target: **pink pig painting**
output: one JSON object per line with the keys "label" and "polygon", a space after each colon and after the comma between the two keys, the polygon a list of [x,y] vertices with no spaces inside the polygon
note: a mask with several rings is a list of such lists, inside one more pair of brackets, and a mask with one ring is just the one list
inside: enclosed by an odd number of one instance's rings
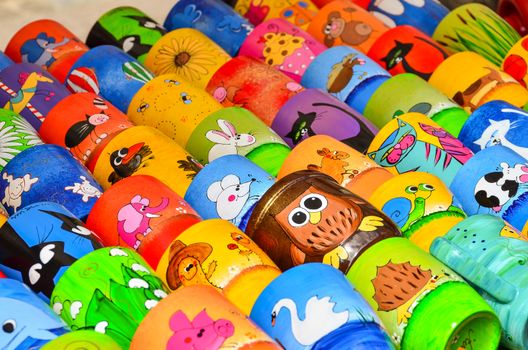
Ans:
{"label": "pink pig painting", "polygon": [[139,247],[142,238],[152,231],[150,224],[150,220],[161,216],[159,213],[168,206],[169,202],[168,198],[163,198],[160,204],[155,207],[150,207],[150,200],[139,195],[135,195],[130,202],[121,208],[118,213],[118,233],[122,240],[135,249]]}
{"label": "pink pig painting", "polygon": [[186,315],[180,310],[173,314],[169,322],[169,326],[174,333],[167,343],[166,350],[217,350],[221,348],[225,340],[234,334],[234,326],[231,321],[224,319],[219,319],[215,321],[210,317],[204,309],[190,322]]}

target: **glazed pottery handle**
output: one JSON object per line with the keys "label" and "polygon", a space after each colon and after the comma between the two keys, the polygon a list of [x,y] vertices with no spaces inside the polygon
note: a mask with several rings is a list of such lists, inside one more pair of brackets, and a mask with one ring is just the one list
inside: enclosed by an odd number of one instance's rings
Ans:
{"label": "glazed pottery handle", "polygon": [[451,268],[464,278],[502,303],[509,303],[514,299],[517,293],[516,287],[503,279],[491,271],[485,266],[476,261],[462,249],[443,237],[439,237],[434,240],[430,249],[431,254]]}

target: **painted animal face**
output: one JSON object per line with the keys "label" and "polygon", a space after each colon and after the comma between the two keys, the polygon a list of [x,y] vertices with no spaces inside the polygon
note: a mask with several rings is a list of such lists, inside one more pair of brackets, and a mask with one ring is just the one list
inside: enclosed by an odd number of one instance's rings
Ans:
{"label": "painted animal face", "polygon": [[369,153],[368,156],[379,164],[385,167],[395,166],[404,158],[407,156],[414,146],[416,142],[416,130],[410,125],[400,120],[398,122],[398,129],[391,133],[383,143],[378,150]]}
{"label": "painted animal face", "polygon": [[0,313],[0,348],[5,349],[17,349],[24,348],[25,341],[31,338],[35,340],[50,340],[55,338],[62,332],[61,330],[64,326],[59,320],[51,317],[38,308],[28,302],[24,302],[15,299],[2,297],[0,301],[2,304],[2,310]]}
{"label": "painted animal face", "polygon": [[299,249],[309,255],[320,255],[330,251],[339,245],[356,231],[362,218],[361,209],[355,204],[327,194],[322,193],[313,187],[310,187],[287,206],[275,217],[276,221],[280,224],[286,233]]}
{"label": "painted animal face", "polygon": [[223,347],[224,341],[234,334],[234,326],[231,321],[224,319],[213,320],[204,308],[191,322],[181,310],[177,311],[171,318],[169,325],[174,334],[168,341],[166,350],[217,350]]}
{"label": "painted animal face", "polygon": [[180,279],[180,281],[190,281],[195,277],[198,272],[198,269],[200,265],[200,262],[195,258],[191,256],[187,256],[181,261],[178,267],[178,275]]}
{"label": "painted animal face", "polygon": [[101,113],[97,113],[99,114],[95,114],[91,115],[88,119],[88,122],[93,125],[99,125],[104,123],[108,121],[109,120],[109,116],[105,114]]}
{"label": "painted animal face", "polygon": [[254,179],[240,184],[240,180],[235,174],[228,174],[220,181],[216,181],[210,185],[207,191],[207,196],[209,200],[216,203],[217,215],[224,220],[232,220],[238,217],[250,196],[250,186],[256,180]]}
{"label": "painted animal face", "polygon": [[147,157],[153,154],[149,146],[142,143],[138,143],[128,147],[123,147],[113,152],[110,156],[110,164],[115,171],[109,175],[108,182],[114,183],[118,181],[122,178],[130,176],[136,172],[143,164]]}
{"label": "painted animal face", "polygon": [[402,43],[398,41],[395,41],[395,47],[390,50],[386,57],[382,58],[382,59],[386,64],[388,70],[392,69],[398,64],[402,62],[413,47],[413,43]]}
{"label": "painted animal face", "polygon": [[315,120],[317,116],[316,112],[304,113],[298,110],[298,117],[293,124],[291,129],[286,136],[291,139],[293,144],[296,145],[301,141],[311,136],[316,135],[312,128],[312,125]]}

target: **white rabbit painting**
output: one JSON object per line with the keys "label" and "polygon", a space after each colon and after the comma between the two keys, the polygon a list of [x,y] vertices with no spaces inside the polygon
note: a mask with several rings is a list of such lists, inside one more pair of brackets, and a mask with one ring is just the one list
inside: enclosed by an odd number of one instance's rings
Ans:
{"label": "white rabbit painting", "polygon": [[208,157],[208,161],[210,162],[219,157],[232,154],[238,154],[238,148],[241,147],[250,145],[256,142],[255,136],[246,133],[238,134],[234,126],[229,122],[220,118],[217,122],[221,130],[209,130],[206,134],[206,138],[216,144],[209,150]]}

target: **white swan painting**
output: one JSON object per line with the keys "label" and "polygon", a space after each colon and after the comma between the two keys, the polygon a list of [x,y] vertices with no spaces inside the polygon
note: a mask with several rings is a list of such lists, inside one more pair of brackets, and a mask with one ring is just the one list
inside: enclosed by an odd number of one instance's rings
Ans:
{"label": "white swan painting", "polygon": [[330,297],[326,296],[321,298],[314,296],[307,301],[305,308],[305,316],[303,320],[299,319],[297,307],[294,301],[288,298],[284,298],[278,301],[274,306],[271,315],[271,322],[273,327],[277,317],[283,308],[289,309],[290,313],[291,327],[292,333],[298,343],[307,346],[313,344],[327,334],[337,329],[346,323],[349,317],[349,311],[335,312],[333,309],[336,303],[330,301]]}

